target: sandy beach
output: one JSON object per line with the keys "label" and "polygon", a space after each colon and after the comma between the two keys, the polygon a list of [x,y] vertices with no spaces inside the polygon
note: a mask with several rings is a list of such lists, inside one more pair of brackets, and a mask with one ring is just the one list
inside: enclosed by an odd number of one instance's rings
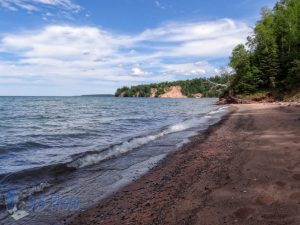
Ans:
{"label": "sandy beach", "polygon": [[115,194],[91,208],[67,220],[65,224],[74,225],[150,224],[186,224],[209,225],[233,224],[246,225],[300,225],[300,107],[291,107],[272,104],[233,105],[233,112],[227,116],[218,124],[213,126],[203,134],[197,136],[181,150],[171,154],[156,167],[144,176]]}

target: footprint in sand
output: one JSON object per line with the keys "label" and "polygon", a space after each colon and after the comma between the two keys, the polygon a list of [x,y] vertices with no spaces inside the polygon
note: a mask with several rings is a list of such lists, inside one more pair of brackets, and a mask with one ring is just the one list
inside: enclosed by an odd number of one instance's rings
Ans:
{"label": "footprint in sand", "polygon": [[294,192],[296,193],[293,193],[288,197],[292,200],[299,201],[300,203],[300,192]]}
{"label": "footprint in sand", "polygon": [[294,174],[292,177],[293,179],[299,181],[300,179],[300,174]]}
{"label": "footprint in sand", "polygon": [[261,216],[263,219],[270,220],[282,220],[284,219],[289,215],[277,213],[272,213],[270,214],[264,214]]}
{"label": "footprint in sand", "polygon": [[263,206],[272,204],[274,202],[274,198],[270,195],[265,193],[257,197],[255,202],[260,205],[264,205]]}
{"label": "footprint in sand", "polygon": [[295,166],[290,166],[286,167],[286,169],[290,171],[294,170]]}
{"label": "footprint in sand", "polygon": [[[296,169],[296,168],[300,168],[300,162],[298,162],[296,164],[288,166],[287,168],[286,166],[287,170],[292,171]],[[300,161],[300,157],[299,160]]]}
{"label": "footprint in sand", "polygon": [[249,218],[255,211],[255,209],[251,208],[239,208],[238,210],[234,212],[234,214],[237,218],[242,219],[244,220]]}
{"label": "footprint in sand", "polygon": [[286,183],[282,181],[278,181],[275,183],[278,187],[283,188],[286,186]]}

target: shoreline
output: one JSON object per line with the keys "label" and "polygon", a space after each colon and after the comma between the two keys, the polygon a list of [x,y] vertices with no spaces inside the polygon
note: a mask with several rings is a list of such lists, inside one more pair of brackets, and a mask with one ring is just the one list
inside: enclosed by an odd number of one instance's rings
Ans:
{"label": "shoreline", "polygon": [[198,224],[203,225],[216,224],[268,224],[272,222],[276,224],[299,224],[300,220],[300,162],[300,142],[297,138],[300,134],[300,107],[285,107],[272,104],[251,104],[249,105],[236,105],[237,109],[223,118],[223,120],[216,124],[200,135],[196,136],[181,150],[168,155],[161,163],[142,177],[93,207],[68,219],[65,224],[75,225],[80,224]]}

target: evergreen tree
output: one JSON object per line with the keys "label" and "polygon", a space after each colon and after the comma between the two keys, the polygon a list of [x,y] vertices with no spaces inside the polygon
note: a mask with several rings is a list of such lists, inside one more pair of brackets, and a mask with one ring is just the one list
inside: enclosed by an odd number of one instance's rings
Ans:
{"label": "evergreen tree", "polygon": [[230,61],[230,65],[235,71],[230,87],[238,94],[250,93],[263,90],[275,93],[287,91],[294,87],[300,86],[300,75],[299,71],[300,53],[300,0],[280,0],[275,6],[273,10],[262,8],[261,20],[257,22],[252,35],[248,37],[247,48],[242,45],[238,45],[233,51]]}

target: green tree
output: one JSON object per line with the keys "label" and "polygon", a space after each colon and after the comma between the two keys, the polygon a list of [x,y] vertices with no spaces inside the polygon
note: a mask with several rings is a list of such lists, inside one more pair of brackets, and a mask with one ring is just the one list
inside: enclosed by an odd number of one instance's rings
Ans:
{"label": "green tree", "polygon": [[261,20],[257,22],[252,35],[248,37],[247,48],[242,45],[237,46],[233,51],[230,60],[230,66],[236,71],[232,78],[230,87],[238,94],[249,93],[262,90],[269,91],[280,94],[294,87],[300,86],[299,70],[300,54],[300,0],[280,0],[275,6],[273,10],[262,8]]}
{"label": "green tree", "polygon": [[235,74],[232,78],[230,88],[232,88],[235,94],[236,93],[252,93],[256,91],[261,83],[262,82],[260,78],[260,70],[256,67],[251,65],[251,53],[247,50],[246,49],[244,45],[241,44],[237,46],[234,49],[230,58],[230,66],[235,70]]}
{"label": "green tree", "polygon": [[256,59],[258,63],[256,66],[258,67],[263,75],[262,77],[263,84],[265,88],[276,88],[277,82],[280,72],[280,67],[278,57],[278,47],[276,42],[276,38],[274,32],[274,17],[273,12],[265,8],[263,8],[262,13],[262,20],[258,22],[254,30],[255,34],[254,40],[256,48],[254,52],[254,59]]}

